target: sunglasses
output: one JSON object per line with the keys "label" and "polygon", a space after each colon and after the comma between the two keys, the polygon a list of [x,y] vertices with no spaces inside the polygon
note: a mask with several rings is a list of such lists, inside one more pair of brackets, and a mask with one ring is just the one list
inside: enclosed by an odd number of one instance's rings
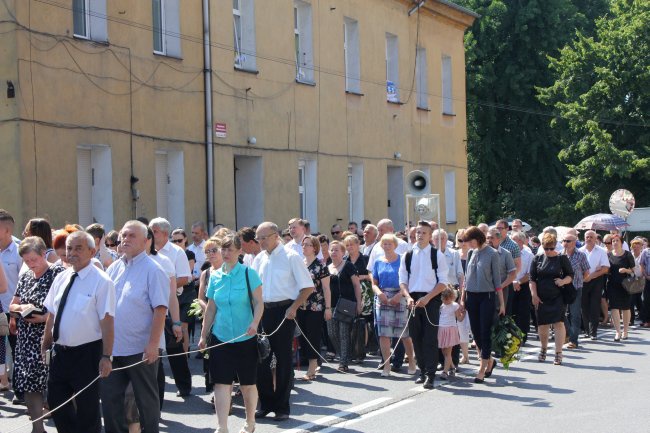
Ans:
{"label": "sunglasses", "polygon": [[105,246],[108,248],[116,248],[120,243],[118,242],[114,244],[109,243],[105,243]]}
{"label": "sunglasses", "polygon": [[184,239],[172,239],[171,242],[176,244],[180,244],[184,242]]}
{"label": "sunglasses", "polygon": [[332,231],[331,234],[333,235],[337,235],[341,233],[341,231]]}
{"label": "sunglasses", "polygon": [[610,245],[613,243],[611,241],[607,242],[603,242],[605,243],[603,244]]}
{"label": "sunglasses", "polygon": [[574,240],[565,239],[561,241],[563,242],[561,243],[572,243],[573,241]]}
{"label": "sunglasses", "polygon": [[554,251],[555,249],[555,247],[544,247],[544,251]]}

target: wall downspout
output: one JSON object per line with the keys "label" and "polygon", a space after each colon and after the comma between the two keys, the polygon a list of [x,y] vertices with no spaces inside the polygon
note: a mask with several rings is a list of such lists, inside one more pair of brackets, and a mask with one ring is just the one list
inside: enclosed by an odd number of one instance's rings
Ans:
{"label": "wall downspout", "polygon": [[206,229],[210,234],[215,224],[214,207],[214,171],[213,140],[212,125],[213,121],[212,108],[212,81],[210,27],[210,15],[209,0],[203,0],[203,32],[204,60],[205,120],[206,158],[207,225]]}

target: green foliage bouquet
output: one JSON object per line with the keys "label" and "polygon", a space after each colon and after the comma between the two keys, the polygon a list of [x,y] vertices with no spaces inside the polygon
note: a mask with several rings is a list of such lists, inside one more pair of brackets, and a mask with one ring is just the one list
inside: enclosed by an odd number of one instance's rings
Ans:
{"label": "green foliage bouquet", "polygon": [[523,333],[510,316],[504,316],[499,318],[498,322],[493,325],[492,332],[492,347],[499,358],[505,369],[508,369],[510,364],[519,358],[518,353],[524,337]]}

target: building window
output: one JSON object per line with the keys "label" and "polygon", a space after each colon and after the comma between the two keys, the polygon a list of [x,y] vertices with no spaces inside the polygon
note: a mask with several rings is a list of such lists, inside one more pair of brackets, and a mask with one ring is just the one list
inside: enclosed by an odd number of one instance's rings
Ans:
{"label": "building window", "polygon": [[153,41],[154,53],[167,56],[180,58],[181,56],[179,0],[152,0],[153,36]]}
{"label": "building window", "polygon": [[364,219],[364,199],[363,176],[363,163],[353,163],[348,165],[348,185],[349,221],[354,221],[359,222]]}
{"label": "building window", "polygon": [[107,42],[107,27],[106,4],[106,0],[73,0],[73,26],[74,36],[99,42]]}
{"label": "building window", "polygon": [[156,202],[156,206],[157,216],[168,219],[174,227],[184,227],[184,205],[185,201],[184,194],[184,174],[183,153],[178,151],[158,151],[155,155]]}
{"label": "building window", "polygon": [[452,79],[452,66],[451,57],[447,56],[442,56],[442,90],[443,102],[442,110],[443,114],[452,115],[454,114],[453,107]]}
{"label": "building window", "polygon": [[416,51],[416,75],[417,97],[417,108],[428,109],[428,78],[427,65],[426,48],[418,47]]}
{"label": "building window", "polygon": [[234,45],[234,68],[251,71],[256,71],[256,56],[255,33],[254,0],[233,0],[233,23]]}
{"label": "building window", "polygon": [[386,32],[386,79],[387,101],[392,102],[399,103],[399,61],[398,40],[397,36]]}
{"label": "building window", "polygon": [[298,167],[298,189],[300,217],[310,221],[312,231],[318,231],[317,192],[317,161],[306,159],[304,160],[299,160]]}
{"label": "building window", "polygon": [[295,47],[296,69],[296,80],[303,83],[314,84],[313,46],[312,9],[310,4],[300,0],[294,0],[294,31]]}
{"label": "building window", "polygon": [[445,181],[445,203],[446,223],[457,223],[456,205],[455,170],[450,170],[445,172],[444,183]]}
{"label": "building window", "polygon": [[345,57],[346,79],[346,91],[356,93],[360,93],[360,59],[359,36],[358,21],[346,17],[344,20],[344,49]]}
{"label": "building window", "polygon": [[113,229],[113,213],[111,149],[107,146],[98,145],[96,146],[85,146],[77,148],[77,175],[78,197],[78,220],[80,225],[86,226],[96,222],[102,224],[108,229]]}

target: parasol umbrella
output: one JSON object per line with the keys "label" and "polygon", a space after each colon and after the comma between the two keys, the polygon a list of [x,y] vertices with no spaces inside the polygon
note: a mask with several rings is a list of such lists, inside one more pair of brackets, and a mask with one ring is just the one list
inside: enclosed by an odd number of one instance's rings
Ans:
{"label": "parasol umbrella", "polygon": [[630,225],[620,217],[612,214],[596,214],[583,218],[580,222],[573,227],[580,230],[619,230]]}

